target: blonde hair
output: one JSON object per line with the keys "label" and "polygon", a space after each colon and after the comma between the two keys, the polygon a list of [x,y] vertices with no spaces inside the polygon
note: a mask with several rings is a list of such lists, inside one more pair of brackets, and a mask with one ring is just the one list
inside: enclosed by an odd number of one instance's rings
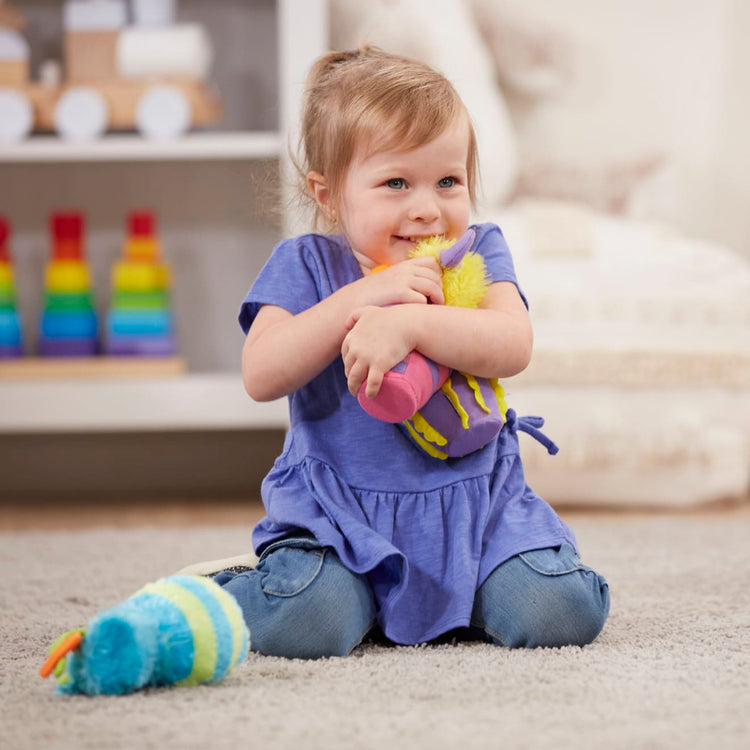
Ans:
{"label": "blonde hair", "polygon": [[326,219],[307,189],[306,176],[311,171],[324,175],[332,201],[338,201],[347,169],[358,150],[364,148],[367,155],[384,150],[406,151],[428,143],[440,135],[459,118],[465,118],[469,129],[467,176],[470,199],[475,202],[478,176],[478,159],[476,137],[468,112],[455,89],[445,77],[426,64],[413,59],[392,54],[372,46],[364,46],[354,51],[330,52],[320,57],[313,65],[308,76],[302,113],[298,159],[294,160],[300,180],[300,195],[313,205],[316,226]]}

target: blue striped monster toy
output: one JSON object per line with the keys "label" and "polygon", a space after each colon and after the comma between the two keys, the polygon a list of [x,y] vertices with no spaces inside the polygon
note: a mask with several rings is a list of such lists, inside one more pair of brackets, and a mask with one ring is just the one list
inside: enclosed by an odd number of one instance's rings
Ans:
{"label": "blue striped monster toy", "polygon": [[70,631],[51,645],[49,658],[39,673],[44,677],[54,673],[58,683],[57,692],[64,694],[124,694],[149,686],[154,687],[172,685],[189,686],[218,681],[246,657],[249,647],[249,632],[236,600],[210,579],[194,576],[172,576],[147,585],[125,601],[96,615],[85,630]]}

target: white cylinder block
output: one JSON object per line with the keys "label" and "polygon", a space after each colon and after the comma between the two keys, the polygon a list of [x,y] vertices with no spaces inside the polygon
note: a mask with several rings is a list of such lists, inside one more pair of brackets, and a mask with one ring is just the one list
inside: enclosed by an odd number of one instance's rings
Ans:
{"label": "white cylinder block", "polygon": [[120,75],[126,78],[140,78],[156,76],[179,76],[202,80],[207,77],[213,56],[210,40],[203,26],[196,24],[182,24],[173,26],[159,27],[138,26],[130,27],[122,31],[118,39],[117,52],[117,65]]}

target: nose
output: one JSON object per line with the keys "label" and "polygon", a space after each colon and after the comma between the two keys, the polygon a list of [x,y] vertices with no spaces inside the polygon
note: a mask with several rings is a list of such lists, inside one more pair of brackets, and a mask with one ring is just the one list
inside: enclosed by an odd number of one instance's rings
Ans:
{"label": "nose", "polygon": [[440,208],[436,197],[431,190],[422,190],[420,191],[415,191],[408,208],[408,217],[410,221],[429,223],[433,222],[440,218]]}

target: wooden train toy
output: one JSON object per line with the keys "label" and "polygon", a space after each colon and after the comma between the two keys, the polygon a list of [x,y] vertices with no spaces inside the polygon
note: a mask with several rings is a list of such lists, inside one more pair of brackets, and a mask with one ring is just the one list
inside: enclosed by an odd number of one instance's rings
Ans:
{"label": "wooden train toy", "polygon": [[69,0],[63,4],[63,60],[42,62],[38,79],[32,81],[29,44],[24,33],[26,19],[13,5],[0,0],[0,142],[10,143],[22,140],[33,132],[55,132],[67,140],[90,141],[109,131],[137,131],[149,139],[166,139],[180,136],[190,129],[217,123],[223,117],[220,96],[207,81],[213,55],[210,39],[205,28],[197,23],[176,23],[175,18],[175,0],[150,0],[146,3],[132,0],[132,6],[124,0]]}

